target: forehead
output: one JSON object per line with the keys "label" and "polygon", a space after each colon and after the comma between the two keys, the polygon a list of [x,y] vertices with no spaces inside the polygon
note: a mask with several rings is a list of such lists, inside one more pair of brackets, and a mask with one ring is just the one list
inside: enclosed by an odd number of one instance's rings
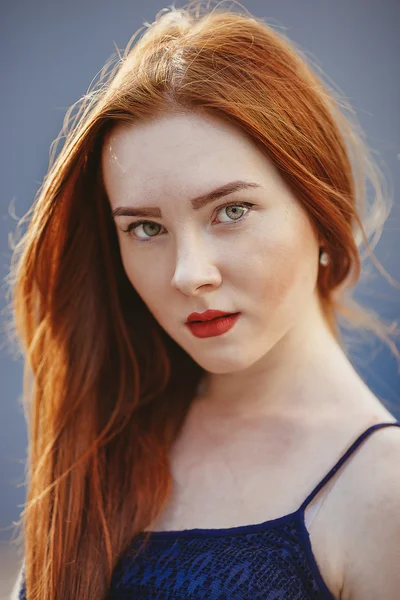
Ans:
{"label": "forehead", "polygon": [[119,124],[109,133],[104,142],[102,152],[102,166],[105,183],[111,199],[123,197],[124,201],[132,199],[138,194],[159,194],[161,185],[164,192],[179,193],[201,194],[213,185],[218,186],[232,180],[252,177],[263,177],[268,181],[277,177],[277,172],[267,158],[243,130],[225,119],[191,113],[163,115],[148,121],[131,124]]}

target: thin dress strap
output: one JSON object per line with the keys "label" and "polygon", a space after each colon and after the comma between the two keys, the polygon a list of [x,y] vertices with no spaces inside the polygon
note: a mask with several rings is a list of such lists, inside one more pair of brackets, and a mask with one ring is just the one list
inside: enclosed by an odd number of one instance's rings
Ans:
{"label": "thin dress strap", "polygon": [[374,431],[383,427],[396,426],[400,426],[400,420],[395,422],[383,423],[379,423],[371,426],[364,431],[354,442],[337,462],[334,466],[313,490],[305,500],[299,509],[300,511],[304,511],[307,506],[325,485],[330,480],[343,464],[362,442],[367,437]]}

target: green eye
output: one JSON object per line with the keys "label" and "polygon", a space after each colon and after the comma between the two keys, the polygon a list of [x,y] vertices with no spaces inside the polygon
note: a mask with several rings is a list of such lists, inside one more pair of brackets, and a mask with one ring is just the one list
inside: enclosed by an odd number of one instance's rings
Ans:
{"label": "green eye", "polygon": [[[131,235],[131,230],[136,230],[139,226],[143,226],[143,231],[145,226],[149,227],[162,228],[161,224],[146,220],[141,220],[130,223],[127,228],[122,230],[122,231],[126,233],[135,239],[140,242],[144,242],[148,241],[152,238],[159,237],[157,234],[153,235],[150,234],[148,238],[142,238],[136,235]],[[241,210],[246,208],[246,212],[244,214],[234,215],[239,217],[237,218],[227,220],[220,223],[228,225],[244,220],[243,219],[246,215],[251,209],[254,205],[253,203],[245,202],[235,202],[233,203],[226,204],[217,208],[216,213],[220,212],[222,209],[226,209],[236,207],[240,207]]]}

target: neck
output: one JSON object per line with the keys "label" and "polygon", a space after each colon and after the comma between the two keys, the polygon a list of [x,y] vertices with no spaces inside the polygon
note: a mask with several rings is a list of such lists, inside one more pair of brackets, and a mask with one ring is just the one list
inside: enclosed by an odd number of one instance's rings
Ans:
{"label": "neck", "polygon": [[303,414],[308,414],[317,407],[319,411],[338,402],[349,403],[349,393],[361,391],[365,394],[372,394],[357,373],[327,324],[316,301],[311,304],[294,325],[273,346],[264,356],[247,368],[231,373],[219,374],[207,373],[199,390],[199,395],[195,400],[195,405],[207,411],[210,416],[229,418],[266,417],[286,414],[298,418]]}

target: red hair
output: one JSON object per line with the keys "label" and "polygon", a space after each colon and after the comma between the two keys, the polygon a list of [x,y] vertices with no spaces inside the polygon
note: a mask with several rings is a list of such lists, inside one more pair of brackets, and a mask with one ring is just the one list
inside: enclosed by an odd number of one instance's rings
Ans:
{"label": "red hair", "polygon": [[[119,122],[134,123],[170,111],[210,112],[237,124],[262,149],[297,194],[332,261],[320,270],[317,285],[326,320],[343,347],[338,326],[339,317],[356,327],[374,331],[399,356],[389,328],[349,296],[360,275],[362,241],[381,273],[390,278],[375,258],[368,240],[372,232],[378,239],[389,208],[380,171],[372,159],[358,126],[339,109],[351,109],[313,72],[302,52],[272,26],[250,15],[218,9],[202,13],[199,1],[184,8],[163,10],[131,49],[135,33],[117,63],[107,72],[107,64],[97,85],[79,101],[79,112],[72,116],[75,105],[67,112],[62,133],[66,140],[57,158],[51,153],[48,172],[35,198],[27,231],[15,247],[12,269],[15,328],[25,354],[24,393],[29,442],[27,503],[22,515],[24,530],[24,567],[28,600],[99,600],[107,597],[113,570],[133,538],[158,516],[168,499],[172,486],[167,454],[180,430],[203,371],[162,329],[129,282],[122,266],[116,232],[102,178],[100,156],[105,137]],[[364,226],[367,179],[372,183],[375,195],[368,226]]]}

